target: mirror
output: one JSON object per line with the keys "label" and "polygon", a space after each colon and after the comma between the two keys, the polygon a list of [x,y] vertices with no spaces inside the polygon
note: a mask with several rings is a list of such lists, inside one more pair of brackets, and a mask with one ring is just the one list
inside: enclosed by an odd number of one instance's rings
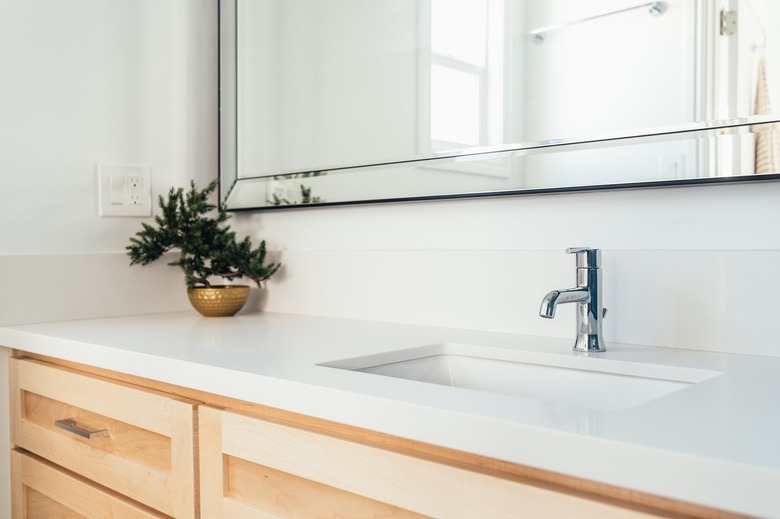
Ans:
{"label": "mirror", "polygon": [[708,181],[772,179],[780,172],[780,131],[769,101],[780,103],[780,44],[770,37],[780,27],[780,6],[767,0],[674,0],[644,3],[624,0],[220,0],[220,169],[222,202],[228,210],[261,209],[413,199],[529,193],[554,190],[611,188]]}

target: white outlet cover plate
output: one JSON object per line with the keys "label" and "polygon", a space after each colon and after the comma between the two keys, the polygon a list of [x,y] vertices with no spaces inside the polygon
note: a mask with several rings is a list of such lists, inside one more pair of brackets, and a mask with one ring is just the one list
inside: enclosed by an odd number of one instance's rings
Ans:
{"label": "white outlet cover plate", "polygon": [[105,164],[97,163],[98,205],[99,216],[151,217],[151,169],[149,165],[137,164]]}

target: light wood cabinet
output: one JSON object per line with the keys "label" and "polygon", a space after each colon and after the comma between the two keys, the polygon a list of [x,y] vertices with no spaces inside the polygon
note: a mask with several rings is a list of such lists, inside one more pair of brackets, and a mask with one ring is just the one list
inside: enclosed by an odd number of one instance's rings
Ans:
{"label": "light wood cabinet", "polygon": [[30,512],[31,503],[40,501],[36,493],[43,493],[41,484],[31,484],[30,475],[63,471],[47,481],[64,481],[66,471],[76,477],[100,486],[104,494],[112,493],[129,498],[146,507],[177,518],[196,518],[195,414],[197,402],[32,360],[11,359],[12,441],[16,447],[50,463],[43,465],[29,457],[15,455],[13,481],[15,518],[38,517]]}
{"label": "light wood cabinet", "polygon": [[201,474],[202,513],[208,518],[321,517],[449,517],[468,518],[565,517],[650,517],[650,515],[546,488],[350,441],[233,412],[201,406],[199,413],[201,435],[200,464],[210,470]]}
{"label": "light wood cabinet", "polygon": [[14,519],[175,517],[180,518],[378,518],[455,517],[459,518],[542,517],[731,517],[729,513],[636,492],[317,419],[230,398],[83,365],[18,352],[11,361],[12,413],[12,481]]}

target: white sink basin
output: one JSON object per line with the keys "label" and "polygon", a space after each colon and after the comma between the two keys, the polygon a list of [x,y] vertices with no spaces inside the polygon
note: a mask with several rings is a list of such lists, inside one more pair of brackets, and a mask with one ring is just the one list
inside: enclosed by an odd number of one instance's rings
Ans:
{"label": "white sink basin", "polygon": [[563,355],[456,344],[435,344],[422,347],[388,352],[326,363],[322,366],[461,388],[537,399],[549,402],[601,410],[617,410],[630,408],[685,388],[721,374],[715,371],[616,360],[574,355]]}

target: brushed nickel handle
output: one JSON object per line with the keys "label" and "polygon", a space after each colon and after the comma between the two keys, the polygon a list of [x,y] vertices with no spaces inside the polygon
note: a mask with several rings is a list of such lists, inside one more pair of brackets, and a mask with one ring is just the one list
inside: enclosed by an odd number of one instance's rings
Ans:
{"label": "brushed nickel handle", "polygon": [[90,439],[107,436],[109,435],[109,429],[104,429],[98,430],[86,427],[77,423],[74,418],[68,418],[55,421],[55,426],[82,437]]}

